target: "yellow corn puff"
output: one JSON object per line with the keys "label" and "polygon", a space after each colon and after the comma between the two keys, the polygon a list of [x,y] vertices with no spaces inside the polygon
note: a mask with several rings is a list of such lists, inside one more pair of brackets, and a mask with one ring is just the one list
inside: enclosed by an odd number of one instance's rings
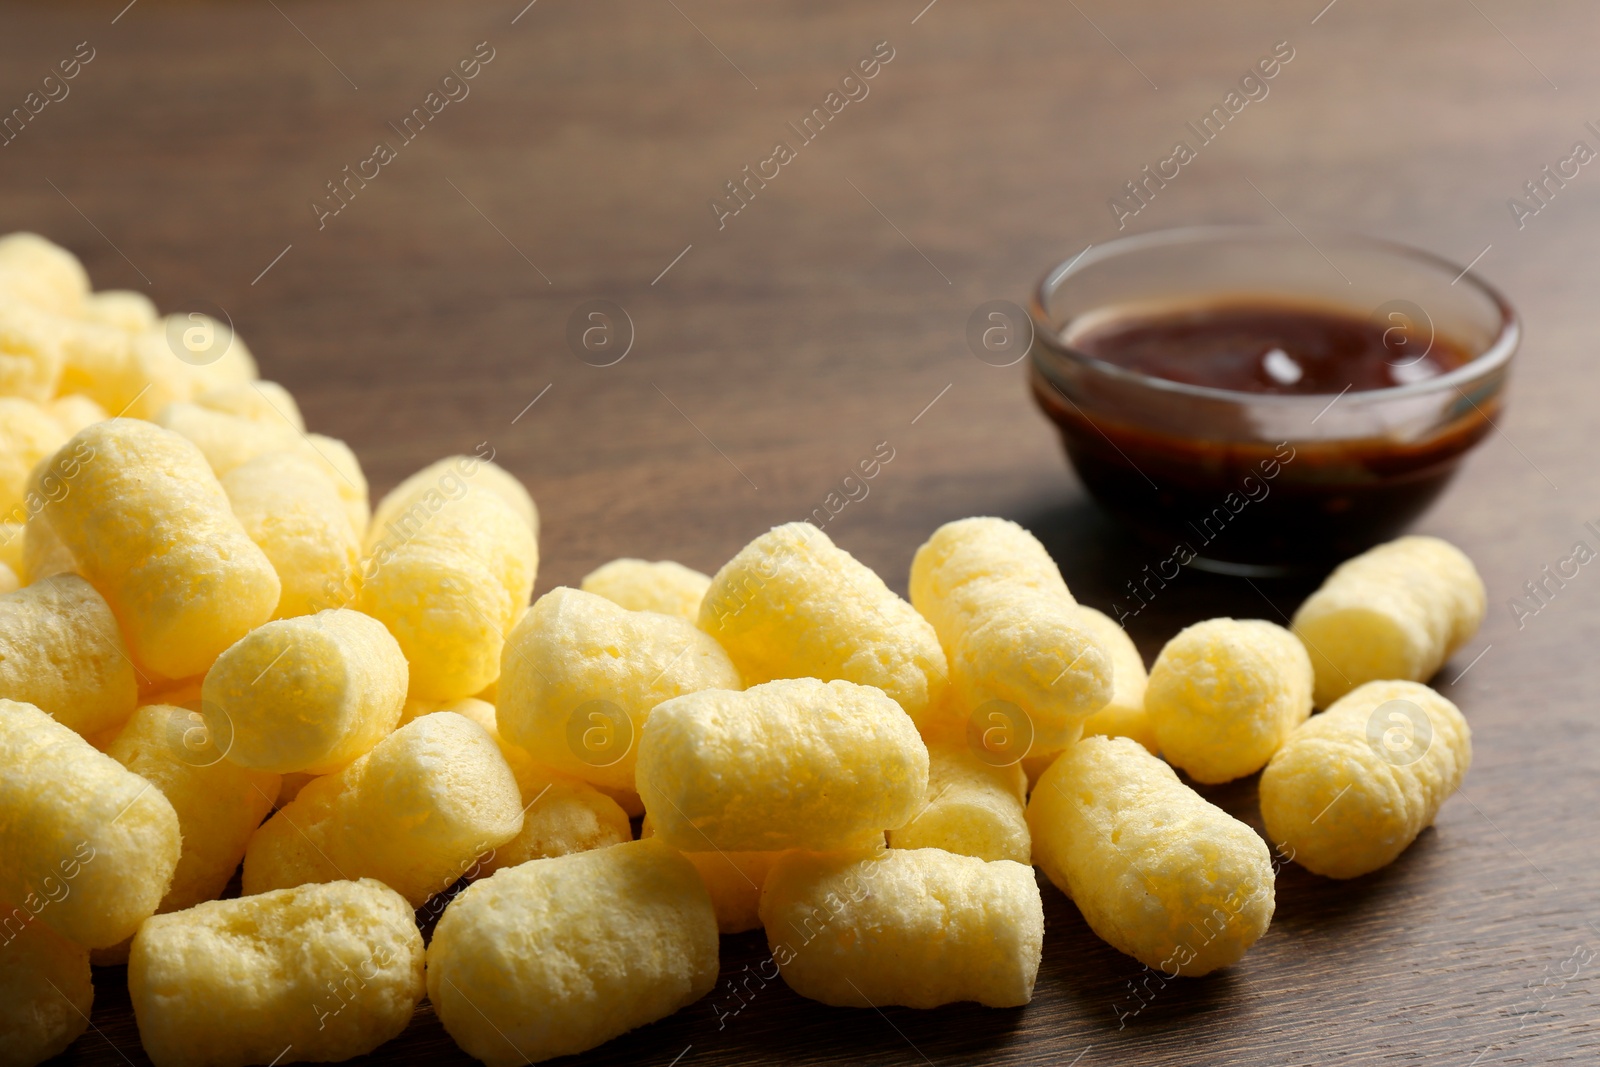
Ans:
{"label": "yellow corn puff", "polygon": [[269,381],[252,381],[246,384],[231,385],[201,393],[194,398],[193,403],[205,409],[273,426],[287,425],[303,433],[307,427],[297,403],[287,389],[277,383]]}
{"label": "yellow corn puff", "polygon": [[105,419],[109,416],[102,406],[88,396],[73,394],[58,397],[46,404],[43,408],[62,428],[61,441],[88,426]]}
{"label": "yellow corn puff", "polygon": [[352,526],[360,537],[365,535],[370,517],[369,487],[358,459],[352,449],[342,440],[315,433],[301,435],[297,443],[297,450],[308,459],[314,460],[324,472],[340,497]]}
{"label": "yellow corn puff", "polygon": [[425,991],[423,943],[410,907],[398,894],[376,881],[366,879],[303,887],[214,902],[148,920],[134,939],[128,969],[128,986],[143,1048],[156,1067],[214,1067],[340,1061],[367,1053],[404,1031]]}
{"label": "yellow corn puff", "polygon": [[472,488],[486,491],[498,497],[527,524],[537,540],[539,529],[539,517],[533,498],[518,479],[491,461],[480,456],[457,455],[444,458],[412,474],[385,496],[373,513],[369,533],[369,551],[380,539],[399,544],[409,539],[447,501],[459,498]]}
{"label": "yellow corn puff", "polygon": [[327,774],[371,750],[397,726],[407,687],[407,665],[397,642],[378,621],[351,609],[330,609],[315,614],[263,624],[226,650],[207,674],[202,687],[202,708],[208,730],[234,763],[257,770]]}
{"label": "yellow corn puff", "polygon": [[845,681],[824,682],[809,678],[770,682],[743,692],[708,690],[666,701],[652,711],[641,733],[637,774],[639,792],[662,840],[686,851],[722,850],[735,852],[852,847],[864,833],[900,828],[914,816],[928,785],[929,754],[910,717],[878,689]]}
{"label": "yellow corn puff", "polygon": [[279,451],[256,456],[220,479],[236,516],[252,540],[263,550],[279,577],[282,589],[273,617],[279,619],[309,614],[346,603],[359,587],[361,543],[338,492],[316,463],[301,453]]}
{"label": "yellow corn puff", "polygon": [[681,854],[696,868],[713,902],[719,933],[730,935],[742,933],[761,927],[759,905],[763,888],[772,866],[784,852],[686,852]]}
{"label": "yellow corn puff", "polygon": [[[183,847],[171,886],[158,906],[157,914],[182,910],[220,896],[240,864],[247,843],[280,794],[281,775],[249,770],[228,761],[203,723],[197,696],[192,708],[155,700],[143,705],[122,728],[96,747],[162,790],[178,815]],[[131,938],[109,948],[97,949],[90,955],[94,966],[122,966],[128,962]]]}
{"label": "yellow corn puff", "polygon": [[706,995],[717,982],[720,946],[712,904],[696,870],[676,851],[652,839],[523,864],[474,883],[452,902],[438,924],[428,951],[428,995],[444,1027],[462,1049],[491,1067],[511,1067],[589,1050],[629,1030],[664,1017]]}
{"label": "yellow corn puff", "polygon": [[32,704],[85,737],[120,725],[132,714],[138,699],[138,680],[112,610],[88,582],[74,575],[62,575],[43,579],[0,598],[0,698]]}
{"label": "yellow corn puff", "polygon": [[788,985],[802,996],[835,1006],[932,1008],[959,1001],[975,1001],[991,1007],[1016,1007],[1030,1002],[1042,953],[1044,922],[1041,895],[1030,867],[1010,861],[986,861],[933,848],[861,853],[787,853],[774,864],[762,895],[760,912],[774,960]]}
{"label": "yellow corn puff", "polygon": [[[315,464],[340,497],[351,524],[360,536],[365,534],[369,515],[368,486],[357,458],[344,442],[318,434],[305,434],[286,418],[268,419],[259,411],[249,414],[236,413],[243,401],[209,406],[199,402],[174,402],[164,407],[153,419],[160,425],[193,441],[219,479],[226,476],[241,465],[266,453],[284,451],[296,453]],[[252,382],[203,395],[217,397],[253,392],[269,402],[267,393],[256,390],[262,383]]]}
{"label": "yellow corn puff", "polygon": [[933,628],[907,603],[892,592],[878,576],[809,523],[796,522],[776,527],[747,545],[715,575],[700,607],[699,624],[725,647],[747,684],[801,677],[846,681],[881,688],[919,724],[943,699],[948,683],[948,667]]}
{"label": "yellow corn puff", "polygon": [[293,450],[302,435],[283,420],[274,423],[246,418],[227,412],[212,409],[193,402],[175,402],[162,409],[154,419],[157,424],[187,438],[198,447],[213,471],[220,478],[251,459],[268,452]]}
{"label": "yellow corn puff", "polygon": [[1296,613],[1291,627],[1307,646],[1315,671],[1317,706],[1325,708],[1356,687],[1375,680],[1425,681],[1476,632],[1486,612],[1485,587],[1470,559],[1456,547],[1438,538],[1408,535],[1372,549],[1339,565]]}
{"label": "yellow corn puff", "polygon": [[997,702],[1020,709],[1033,732],[1032,750],[1045,753],[1066,747],[1080,736],[1085,718],[1107,705],[1113,693],[1112,659],[1084,622],[1052,559],[1033,535],[1015,523],[995,518],[972,518],[944,524],[917,550],[910,573],[911,602],[932,624],[949,660],[952,684],[964,706],[980,713]]}
{"label": "yellow corn puff", "polygon": [[1024,864],[1030,863],[1030,839],[1024,813],[1027,778],[1019,763],[997,766],[972,751],[963,735],[936,734],[927,738],[929,774],[925,800],[911,820],[888,834],[890,848],[907,849],[937,848],[986,860],[1009,860]]}
{"label": "yellow corn puff", "polygon": [[1111,660],[1113,671],[1113,692],[1109,703],[1084,721],[1083,736],[1125,736],[1137,741],[1153,754],[1158,752],[1156,734],[1145,706],[1145,696],[1148,679],[1142,656],[1126,631],[1111,618],[1095,609],[1080,604],[1077,609],[1077,620],[1100,644]]}
{"label": "yellow corn puff", "polygon": [[112,416],[128,413],[127,408],[137,397],[141,386],[133,366],[133,346],[140,331],[131,332],[117,325],[87,320],[62,320],[57,325],[62,357],[62,366],[56,392],[65,395],[80,396],[93,402]]}
{"label": "yellow corn puff", "polygon": [[537,572],[538,550],[530,527],[511,507],[490,491],[470,491],[453,500],[441,498],[437,510],[428,510],[419,527],[404,542],[380,538],[365,561],[360,601],[361,609],[383,622],[399,642],[411,667],[412,696],[426,700],[448,701],[475,694],[498,677],[505,638],[526,607]]}
{"label": "yellow corn puff", "polygon": [[106,750],[106,754],[159,789],[177,813],[182,842],[181,854],[169,889],[157,909],[158,913],[177,911],[219,897],[241,862],[249,839],[272,808],[281,784],[279,774],[246,769],[224,758],[225,752],[206,728],[200,714],[174,705],[147,705],[138,709]]}
{"label": "yellow corn puff", "polygon": [[0,699],[0,857],[0,898],[18,902],[68,939],[90,948],[110,947],[131,935],[155,910],[171,882],[181,852],[177,814],[158,788],[94,749],[82,738],[32,705]]}
{"label": "yellow corn puff", "polygon": [[4,279],[0,277],[0,396],[13,396],[43,404],[55,395],[65,364],[64,341],[69,327],[49,312],[4,293]]}
{"label": "yellow corn puff", "polygon": [[[698,871],[711,898],[717,919],[719,933],[729,935],[746,932],[760,927],[759,905],[762,889],[772,865],[783,852],[735,852],[682,852]],[[647,813],[642,821],[640,840],[655,837],[654,824]],[[882,834],[877,838],[881,846]]]}
{"label": "yellow corn puff", "polygon": [[80,314],[91,289],[87,272],[73,253],[41,236],[30,232],[16,232],[0,237],[0,271],[5,274],[6,288],[57,314],[71,316]]}
{"label": "yellow corn puff", "polygon": [[999,583],[1018,593],[1029,592],[1057,600],[1074,601],[1051,555],[1029,531],[1014,522],[992,517],[975,517],[944,523],[919,549],[913,564],[911,587],[913,603],[923,601],[927,607],[919,607],[938,633],[955,633],[970,625],[971,618],[983,612],[991,598],[991,586]]}
{"label": "yellow corn puff", "polygon": [[140,333],[154,327],[159,320],[159,315],[153,302],[144,293],[128,290],[102,290],[89,293],[83,301],[82,316],[86,321],[114,327],[127,333]]}
{"label": "yellow corn puff", "polygon": [[105,597],[121,624],[135,661],[170,679],[203,673],[223,650],[271,616],[282,586],[266,557],[247,536],[229,507],[226,495],[194,445],[177,435],[135,419],[115,419],[89,426],[64,444],[36,482],[58,478],[71,489],[40,512],[92,585]]}
{"label": "yellow corn puff", "polygon": [[1385,866],[1406,849],[1421,831],[1432,825],[1442,804],[1459,788],[1471,761],[1471,735],[1467,722],[1453,703],[1422,684],[1406,681],[1374,681],[1347,694],[1322,713],[1299,726],[1271,760],[1261,778],[1259,792],[1264,825],[1271,840],[1309,871],[1332,878],[1353,878]]}
{"label": "yellow corn puff", "polygon": [[1217,618],[1187,627],[1165,645],[1152,668],[1144,702],[1164,757],[1199,783],[1225,783],[1260,770],[1294,729],[1310,715],[1312,706],[1312,667],[1303,645],[1291,632],[1267,621]]}
{"label": "yellow corn puff", "polygon": [[628,816],[614,800],[589,784],[538,763],[525,750],[504,740],[499,731],[495,706],[473,697],[441,705],[408,700],[401,721],[409,721],[419,715],[446,712],[459,714],[478,724],[496,743],[515,777],[523,803],[523,827],[516,837],[499,846],[478,866],[481,872],[488,873],[535,859],[548,858],[632,840],[632,831]]}
{"label": "yellow corn puff", "polygon": [[522,803],[515,778],[493,739],[466,717],[454,714],[424,715],[385,738],[372,751],[338,772],[315,779],[303,787],[296,799],[273,815],[251,839],[244,859],[243,888],[246,894],[308,883],[372,877],[397,890],[416,906],[453,883],[483,855],[513,839],[522,830]]}
{"label": "yellow corn puff", "polygon": [[495,707],[481,700],[467,698],[436,710],[458,713],[478,724],[496,743],[514,774],[523,804],[523,827],[516,837],[495,848],[492,856],[480,868],[487,873],[533,860],[568,854],[632,840],[632,830],[628,815],[612,799],[581,780],[553,770],[536,762],[525,750],[504,740],[499,732]]}
{"label": "yellow corn puff", "polygon": [[43,407],[31,401],[11,396],[0,396],[0,514],[12,514],[21,519],[26,516],[25,502],[30,474],[41,461],[52,455],[69,436],[58,421]]}
{"label": "yellow corn puff", "polygon": [[259,375],[252,353],[231,326],[198,312],[169,315],[153,328],[133,338],[130,366],[135,392],[125,414],[135,418],[153,419],[171,403],[191,401],[201,393],[254,381]]}
{"label": "yellow corn puff", "polygon": [[611,561],[582,578],[580,589],[598,595],[630,610],[655,612],[677,616],[693,622],[698,621],[700,605],[711,582],[711,577],[672,561],[649,562],[639,559],[624,558]]}
{"label": "yellow corn puff", "polygon": [[1074,900],[1091,929],[1113,947],[1170,977],[1202,975],[1236,962],[1267,929],[1275,907],[1274,873],[1267,847],[1253,829],[1201,798],[1165,763],[1128,738],[1089,737],[1068,748],[1050,765],[1034,788],[1027,810],[1035,861],[1051,882]]}
{"label": "yellow corn puff", "polygon": [[634,788],[638,736],[653,708],[663,701],[702,689],[741,689],[741,679],[720,644],[686,620],[654,613],[630,611],[596,595],[560,586],[540,598],[508,637],[502,656],[497,711],[504,736],[544,764],[588,781],[615,789]]}
{"label": "yellow corn puff", "polygon": [[616,802],[584,781],[539,767],[533,774],[517,776],[525,808],[522,831],[496,849],[481,869],[489,873],[535,860],[582,852],[632,840],[633,836],[629,818]]}
{"label": "yellow corn puff", "polygon": [[88,1028],[93,996],[89,951],[65,939],[21,908],[0,900],[0,1067],[31,1067],[60,1054]]}
{"label": "yellow corn puff", "polygon": [[22,569],[18,572],[25,584],[37,582],[52,576],[78,573],[79,567],[72,555],[50,527],[41,510],[33,514],[24,525],[21,540]]}

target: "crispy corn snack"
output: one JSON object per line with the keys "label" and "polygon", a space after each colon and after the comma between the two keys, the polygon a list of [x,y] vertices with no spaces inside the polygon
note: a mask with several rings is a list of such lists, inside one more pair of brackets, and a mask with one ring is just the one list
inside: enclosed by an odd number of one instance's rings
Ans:
{"label": "crispy corn snack", "polygon": [[128,970],[129,990],[144,1050],[157,1067],[238,1067],[274,1063],[342,1061],[371,1051],[404,1031],[424,993],[424,946],[409,905],[395,892],[372,879],[305,886],[203,905],[148,920],[134,940]]}
{"label": "crispy corn snack", "polygon": [[[366,532],[370,510],[366,478],[356,457],[344,442],[318,434],[305,434],[282,417],[270,422],[256,414],[239,414],[225,408],[208,406],[198,402],[172,402],[154,417],[157,423],[191,440],[198,447],[219,480],[244,464],[270,452],[294,452],[315,465],[338,495],[351,525],[361,536]],[[205,395],[212,396],[254,389],[255,382]]]}
{"label": "crispy corn snack", "polygon": [[368,551],[379,539],[408,540],[412,530],[421,525],[427,514],[437,510],[443,502],[463,495],[469,486],[498,497],[530,527],[536,541],[539,533],[538,511],[530,494],[517,478],[491,461],[478,456],[455,455],[435,462],[409,476],[386,495],[375,510],[370,525]]}
{"label": "crispy corn snack", "polygon": [[442,1024],[462,1049],[491,1067],[510,1067],[589,1050],[629,1030],[671,1014],[708,993],[717,981],[719,944],[712,904],[697,872],[677,851],[655,840],[628,843],[509,868],[472,885],[452,902],[436,928],[428,953],[427,991]]}
{"label": "crispy corn snack", "polygon": [[297,452],[268,452],[242,464],[220,479],[236,516],[252,540],[263,550],[279,577],[282,591],[273,617],[279,619],[309,614],[353,600],[360,583],[361,540],[336,489],[316,463]]}
{"label": "crispy corn snack", "polygon": [[655,612],[677,616],[695,623],[698,619],[700,605],[711,582],[711,577],[672,561],[651,562],[630,557],[610,561],[582,578],[580,589],[598,595],[630,610]]}
{"label": "crispy corn snack", "polygon": [[706,689],[741,689],[741,678],[723,647],[687,620],[655,613],[630,611],[596,595],[560,586],[539,599],[508,637],[502,657],[497,710],[504,737],[551,767],[593,783],[615,789],[634,789],[638,741],[651,710],[665,700]]}
{"label": "crispy corn snack", "polygon": [[1294,615],[1293,628],[1305,643],[1316,672],[1316,705],[1324,708],[1357,687],[1374,680],[1426,681],[1479,628],[1486,610],[1486,591],[1473,563],[1458,548],[1435,537],[1407,536],[1377,547],[1340,565]]}
{"label": "crispy corn snack", "polygon": [[1259,771],[1294,729],[1310,715],[1312,703],[1312,667],[1303,645],[1292,633],[1268,621],[1218,618],[1187,627],[1165,645],[1152,669],[1144,701],[1164,757],[1199,782],[1211,784],[1229,781]]}
{"label": "crispy corn snack", "polygon": [[774,958],[787,984],[802,996],[831,1005],[856,1007],[898,1005],[927,1009],[966,1000],[994,1007],[1016,1007],[1030,1002],[1041,958],[1044,927],[1042,901],[1031,867],[1010,861],[989,862],[932,848],[859,853],[787,853],[774,864],[762,894],[760,912]]}
{"label": "crispy corn snack", "polygon": [[1020,763],[997,766],[978,758],[961,735],[937,735],[927,738],[930,768],[925,802],[907,824],[888,833],[889,847],[901,849],[937,848],[986,860],[1009,860],[1026,865],[1030,862],[1030,837],[1024,814],[1026,777]]}
{"label": "crispy corn snack", "polygon": [[197,395],[192,403],[210,410],[269,425],[287,425],[303,433],[306,427],[297,403],[287,389],[277,383],[269,381],[252,381],[248,383],[225,386]]}
{"label": "crispy corn snack", "polygon": [[516,837],[523,825],[522,802],[515,778],[492,738],[463,715],[435,714],[420,717],[383,740],[372,751],[339,772],[314,779],[260,828],[250,841],[244,858],[243,889],[248,894],[309,883],[375,877],[418,906],[462,876],[483,856]]}
{"label": "crispy corn snack", "polygon": [[157,908],[159,914],[179,910],[219,897],[243,858],[247,842],[273,807],[281,782],[279,774],[247,769],[228,760],[197,713],[172,705],[147,705],[138,709],[106,750],[106,754],[158,788],[176,811],[182,840],[181,854],[169,889]]}
{"label": "crispy corn snack", "polygon": [[420,713],[454,712],[478,724],[495,741],[516,778],[523,806],[523,827],[516,837],[495,848],[491,857],[480,865],[485,874],[536,859],[549,858],[632,840],[632,830],[628,815],[609,797],[587,783],[539,764],[524,750],[505,741],[498,731],[495,706],[472,697]]}
{"label": "crispy corn snack", "polygon": [[0,396],[11,396],[42,404],[55,395],[66,362],[65,345],[71,327],[69,322],[7,291],[8,275],[0,268]]}
{"label": "crispy corn snack", "polygon": [[180,853],[179,818],[157,786],[131,772],[32,705],[0,699],[0,857],[0,898],[21,903],[38,917],[68,939],[88,948],[110,947],[130,936],[155,910],[171,884]]}
{"label": "crispy corn snack", "polygon": [[865,835],[906,825],[916,812],[927,788],[929,753],[909,717],[878,689],[844,681],[823,682],[810,678],[770,682],[743,692],[705,690],[659,704],[645,723],[640,742],[637,775],[640,794],[662,840],[686,851],[760,852],[798,848],[818,850],[853,847]]}
{"label": "crispy corn snack", "polygon": [[1172,769],[1128,738],[1089,737],[1064,751],[1046,770],[1033,791],[1027,811],[1036,863],[1053,883],[1075,901],[1089,926],[1113,947],[1170,977],[1203,975],[1236,962],[1267,929],[1274,910],[1274,873],[1267,847],[1253,829],[1209,803],[1182,783]]}
{"label": "crispy corn snack", "polygon": [[69,440],[33,478],[39,484],[57,478],[69,489],[38,513],[116,614],[135,661],[168,678],[185,678],[205,671],[222,651],[271,616],[282,586],[265,555],[251,542],[230,509],[224,492],[197,449],[182,437],[135,419],[114,419],[88,427]]}
{"label": "crispy corn snack", "polygon": [[27,910],[0,900],[0,1067],[32,1067],[61,1053],[88,1028],[93,997],[89,951],[63,938],[44,922],[34,921]]}
{"label": "crispy corn snack", "polygon": [[13,396],[0,396],[0,514],[26,516],[25,504],[30,474],[40,462],[54,453],[70,434],[64,430],[61,422],[45,407],[32,401]]}
{"label": "crispy corn snack", "polygon": [[1090,607],[1078,605],[1077,620],[1100,644],[1111,660],[1113,671],[1113,692],[1109,703],[1086,719],[1083,728],[1083,736],[1125,736],[1137,741],[1154,755],[1159,751],[1155,731],[1145,706],[1145,696],[1148,678],[1142,657],[1127,631],[1110,617]]}
{"label": "crispy corn snack", "polygon": [[440,498],[436,511],[425,501],[419,523],[404,540],[384,536],[373,545],[365,564],[360,603],[362,610],[383,622],[398,641],[410,665],[411,695],[423,700],[450,701],[478,693],[498,677],[505,638],[526,607],[538,567],[538,549],[530,526],[500,496],[478,489],[454,499]]}
{"label": "crispy corn snack", "polygon": [[349,609],[331,609],[312,615],[270,622],[257,628],[220,655],[201,686],[202,710],[208,729],[231,761],[241,766],[278,773],[303,772],[327,775],[366,753],[396,728],[407,690],[407,665],[397,642],[378,620]]}
{"label": "crispy corn snack", "polygon": [[121,392],[130,399],[106,408],[138,419],[155,419],[170,403],[190,401],[202,393],[248,383],[259,378],[256,363],[246,344],[229,325],[197,312],[169,315],[149,330],[134,337]]}
{"label": "crispy corn snack", "polygon": [[86,396],[74,394],[59,396],[45,405],[44,409],[63,429],[63,440],[89,425],[107,419],[108,415],[102,407],[92,399]]}
{"label": "crispy corn snack", "polygon": [[952,683],[964,707],[980,710],[996,700],[1018,708],[1028,717],[1034,736],[1031,750],[1042,753],[1062,749],[1080,736],[1086,718],[1109,703],[1113,692],[1112,660],[1102,645],[1083,622],[1054,562],[1037,539],[1017,524],[997,518],[972,518],[944,524],[918,550],[911,569],[911,602],[932,624],[949,660]]}
{"label": "crispy corn snack", "polygon": [[159,314],[153,302],[143,293],[127,290],[103,290],[87,294],[83,303],[82,313],[84,320],[104,325],[113,326],[128,333],[137,333],[154,327],[159,319]]}
{"label": "crispy corn snack", "polygon": [[5,280],[0,290],[13,288],[20,295],[57,314],[71,316],[81,314],[90,291],[90,282],[86,271],[73,253],[41,236],[30,232],[16,232],[0,237],[0,275]]}
{"label": "crispy corn snack", "polygon": [[949,681],[945,656],[930,625],[874,573],[809,523],[796,522],[776,527],[749,543],[715,575],[700,607],[699,624],[725,647],[748,685],[801,676],[879,687],[919,723],[941,702]]}
{"label": "crispy corn snack", "polygon": [[85,737],[118,726],[132,714],[138,698],[138,678],[110,607],[88,582],[74,574],[43,578],[31,585],[0,596],[0,697],[34,705]]}
{"label": "crispy corn snack", "polygon": [[1369,682],[1336,701],[1328,710],[1297,727],[1269,764],[1260,781],[1261,810],[1268,836],[1305,868],[1331,878],[1354,878],[1393,862],[1434,819],[1443,803],[1460,785],[1471,762],[1471,732],[1456,705],[1422,684],[1405,681]]}

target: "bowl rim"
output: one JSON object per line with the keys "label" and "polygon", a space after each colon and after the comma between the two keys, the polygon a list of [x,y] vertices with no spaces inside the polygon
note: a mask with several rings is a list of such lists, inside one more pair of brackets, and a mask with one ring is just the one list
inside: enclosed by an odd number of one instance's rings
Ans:
{"label": "bowl rim", "polygon": [[[1295,235],[1269,224],[1223,224],[1171,227],[1120,237],[1091,247],[1047,270],[1031,297],[1029,309],[1034,344],[1106,377],[1165,393],[1233,402],[1284,406],[1305,405],[1332,397],[1359,403],[1376,403],[1429,395],[1462,385],[1505,367],[1520,345],[1522,329],[1520,317],[1502,293],[1471,270],[1435,253],[1391,239],[1374,237],[1352,230],[1315,228],[1311,231],[1338,243],[1365,245],[1456,274],[1454,284],[1466,281],[1490,301],[1500,318],[1500,328],[1484,351],[1453,371],[1418,382],[1366,390],[1347,389],[1341,393],[1267,393],[1198,385],[1162,378],[1102,360],[1066,344],[1046,310],[1046,301],[1062,282],[1087,266],[1127,252],[1168,245],[1193,244],[1226,238],[1290,240]],[[1030,346],[1029,365],[1055,384],[1038,351]],[[1320,253],[1320,249],[1297,226],[1293,232]]]}

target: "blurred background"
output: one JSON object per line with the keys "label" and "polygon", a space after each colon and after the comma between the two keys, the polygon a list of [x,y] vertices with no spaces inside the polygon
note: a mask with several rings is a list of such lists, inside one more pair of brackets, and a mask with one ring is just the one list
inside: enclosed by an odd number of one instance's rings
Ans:
{"label": "blurred background", "polygon": [[[1112,1007],[1137,966],[1093,941],[1069,904],[1054,905],[1040,1000],[1025,1015],[892,1016],[914,1044],[873,1018],[834,1019],[776,987],[730,1038],[706,1013],[601,1049],[605,1062],[666,1062],[688,1042],[706,1059],[1051,1062],[1197,1062],[1286,1062],[1523,1063],[1592,1062],[1597,1004],[1587,973],[1527,1018],[1516,1005],[1579,944],[1599,945],[1590,818],[1600,764],[1592,719],[1600,579],[1582,577],[1521,625],[1507,603],[1598,520],[1592,339],[1600,171],[1588,165],[1538,200],[1526,189],[1583,143],[1600,150],[1600,75],[1590,55],[1600,19],[1590,3],[1495,0],[974,3],[968,0],[738,4],[724,0],[510,0],[494,3],[116,1],[0,5],[0,231],[32,229],[72,249],[100,288],[140,289],[164,311],[222,308],[270,377],[294,391],[312,429],[350,442],[378,494],[434,458],[487,445],[532,491],[543,515],[541,593],[619,555],[675,559],[709,573],[769,525],[834,510],[826,531],[903,591],[911,553],[941,521],[978,513],[1017,518],[1047,542],[1080,600],[1104,608],[1149,560],[1086,500],[1026,392],[1023,368],[981,361],[967,344],[967,320],[987,300],[1024,304],[1045,268],[1119,235],[1212,220],[1340,227],[1415,244],[1479,271],[1518,306],[1527,328],[1504,421],[1420,527],[1463,546],[1490,586],[1490,620],[1440,684],[1472,717],[1480,754],[1469,789],[1403,864],[1351,892],[1286,871],[1276,932],[1231,978],[1185,987],[1120,1031]],[[1223,612],[1281,620],[1304,591],[1187,573],[1130,627],[1149,660],[1180,625]],[[1192,163],[1133,214],[1126,189],[1266,56],[1292,57]],[[138,1052],[108,999],[107,1046],[75,1053],[111,1063]],[[865,495],[840,506],[842,480],[870,456],[882,462]]]}

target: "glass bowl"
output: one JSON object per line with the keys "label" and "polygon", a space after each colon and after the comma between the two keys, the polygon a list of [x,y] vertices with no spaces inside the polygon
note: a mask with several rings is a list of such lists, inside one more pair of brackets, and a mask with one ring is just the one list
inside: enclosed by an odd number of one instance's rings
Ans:
{"label": "glass bowl", "polygon": [[[1273,575],[1316,570],[1396,536],[1424,512],[1452,478],[1462,457],[1495,427],[1521,326],[1506,299],[1467,270],[1424,251],[1357,235],[1248,226],[1205,226],[1147,233],[1097,246],[1046,273],[1031,305],[1030,383],[1034,398],[1060,431],[1066,454],[1093,498],[1163,556],[1157,570],[1188,564],[1226,573]],[[1272,394],[1207,387],[1158,378],[1095,358],[1072,346],[1084,324],[1149,308],[1258,301],[1316,306],[1394,325],[1398,365],[1446,336],[1473,358],[1438,376],[1394,387],[1323,394]]]}

